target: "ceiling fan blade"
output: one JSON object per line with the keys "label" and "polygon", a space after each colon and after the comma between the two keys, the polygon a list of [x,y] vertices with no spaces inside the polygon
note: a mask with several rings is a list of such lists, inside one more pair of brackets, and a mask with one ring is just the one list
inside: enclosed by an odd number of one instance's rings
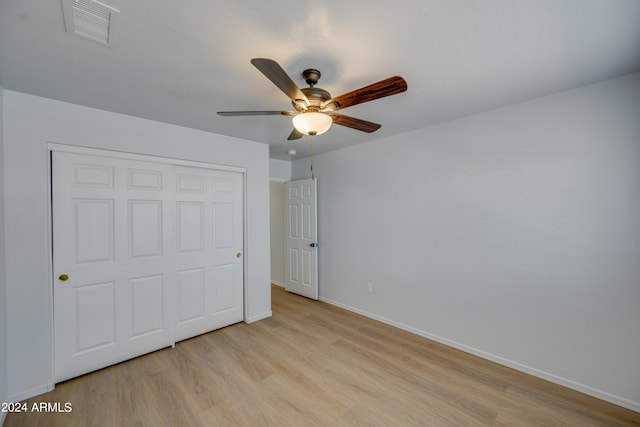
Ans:
{"label": "ceiling fan blade", "polygon": [[288,140],[294,140],[299,139],[303,137],[303,134],[294,128],[287,139]]}
{"label": "ceiling fan blade", "polygon": [[333,119],[333,123],[339,125],[345,126],[365,132],[370,133],[375,131],[379,129],[382,125],[375,123],[356,118],[334,113],[328,115]]}
{"label": "ceiling fan blade", "polygon": [[407,83],[401,76],[394,76],[351,92],[331,99],[322,105],[322,110],[327,111],[334,111],[355,105],[404,92],[407,90]]}
{"label": "ceiling fan blade", "polygon": [[279,115],[292,116],[298,113],[295,112],[287,111],[223,111],[221,112],[217,112],[218,115],[223,116],[247,116],[268,115]]}
{"label": "ceiling fan blade", "polygon": [[270,80],[295,103],[297,101],[303,101],[307,106],[310,104],[308,99],[296,84],[291,79],[278,63],[270,59],[262,58],[254,58],[250,62]]}

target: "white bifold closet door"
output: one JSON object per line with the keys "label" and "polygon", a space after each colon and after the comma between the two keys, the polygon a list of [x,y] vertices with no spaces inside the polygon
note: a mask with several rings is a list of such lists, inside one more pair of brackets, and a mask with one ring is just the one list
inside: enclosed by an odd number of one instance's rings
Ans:
{"label": "white bifold closet door", "polygon": [[55,374],[56,383],[139,355],[172,345],[177,341],[243,320],[243,206],[242,173],[178,166],[165,163],[61,152],[52,152],[53,270]]}
{"label": "white bifold closet door", "polygon": [[243,247],[242,175],[238,173],[185,167],[175,167],[176,189],[176,284],[177,298],[176,341],[184,339],[243,320]]}

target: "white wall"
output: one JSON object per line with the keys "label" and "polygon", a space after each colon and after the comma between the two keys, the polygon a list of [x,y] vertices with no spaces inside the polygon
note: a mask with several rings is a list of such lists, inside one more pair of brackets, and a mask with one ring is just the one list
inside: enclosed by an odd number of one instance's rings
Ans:
{"label": "white wall", "polygon": [[269,205],[269,162],[267,145],[84,107],[10,91],[4,91],[5,218],[6,222],[7,350],[9,399],[17,400],[44,392],[50,387],[53,376],[51,363],[52,357],[50,261],[47,247],[48,229],[48,211],[47,142],[52,142],[237,166],[246,168],[247,232],[246,262],[247,300],[246,318],[251,321],[270,316]]}
{"label": "white wall", "polygon": [[[315,157],[313,169],[318,179],[321,298],[516,368],[640,411],[640,148],[640,74],[634,74]],[[294,180],[308,176],[308,161],[296,161],[293,165]],[[372,282],[374,294],[366,294],[365,283]]]}
{"label": "white wall", "polygon": [[292,166],[291,162],[283,160],[275,159],[270,159],[270,177],[271,181],[285,182],[291,180],[291,170]]}
{"label": "white wall", "polygon": [[284,259],[285,247],[284,231],[285,223],[285,208],[284,204],[285,198],[285,182],[270,181],[270,218],[271,258],[271,283],[284,287],[285,275],[285,257]]}
{"label": "white wall", "polygon": [[284,199],[285,184],[284,183],[291,180],[291,162],[277,159],[270,159],[270,213],[271,261],[271,280],[273,284],[284,286],[284,228],[285,224]]}
{"label": "white wall", "polygon": [[[3,91],[0,85],[0,402],[7,402],[7,382],[6,359],[6,301],[5,296],[6,292],[5,267],[5,246],[4,219],[4,140],[3,117]],[[0,426],[6,415],[5,413],[0,413]]]}

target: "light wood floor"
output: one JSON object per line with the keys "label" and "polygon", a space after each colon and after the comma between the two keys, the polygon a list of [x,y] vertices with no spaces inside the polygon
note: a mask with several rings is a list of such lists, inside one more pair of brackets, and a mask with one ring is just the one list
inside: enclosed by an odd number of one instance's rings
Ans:
{"label": "light wood floor", "polygon": [[29,407],[35,402],[72,403],[72,413],[9,413],[4,427],[25,426],[252,426],[530,426],[640,426],[639,414],[478,358],[332,306],[290,294],[273,286],[273,317],[249,325],[241,323],[179,343],[175,349],[166,349],[57,385],[54,391],[27,401]]}

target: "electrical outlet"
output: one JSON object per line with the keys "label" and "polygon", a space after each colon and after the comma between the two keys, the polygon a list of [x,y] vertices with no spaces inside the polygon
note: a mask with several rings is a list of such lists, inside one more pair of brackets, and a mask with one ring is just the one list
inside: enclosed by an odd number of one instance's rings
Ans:
{"label": "electrical outlet", "polygon": [[367,283],[366,286],[367,292],[369,293],[373,293],[373,285],[371,283]]}

